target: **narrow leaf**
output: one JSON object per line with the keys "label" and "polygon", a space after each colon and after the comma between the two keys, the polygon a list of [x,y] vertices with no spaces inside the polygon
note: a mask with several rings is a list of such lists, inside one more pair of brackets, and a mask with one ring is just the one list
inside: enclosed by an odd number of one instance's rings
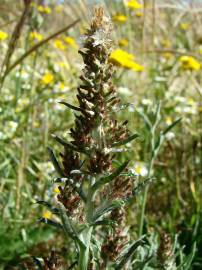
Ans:
{"label": "narrow leaf", "polygon": [[112,144],[112,147],[124,145],[135,139],[139,137],[139,134],[136,133],[134,134],[131,136],[130,136],[124,140],[120,141],[121,142],[116,142]]}
{"label": "narrow leaf", "polygon": [[48,153],[54,167],[58,174],[62,177],[64,176],[64,175],[63,171],[58,162],[54,154],[54,153],[51,148],[47,147]]}
{"label": "narrow leaf", "polygon": [[52,134],[52,135],[54,139],[65,147],[69,148],[74,151],[86,154],[88,154],[88,152],[84,149],[79,148],[66,141],[58,136]]}
{"label": "narrow leaf", "polygon": [[116,263],[114,267],[115,270],[119,270],[123,269],[124,266],[130,258],[131,256],[136,250],[139,246],[144,244],[144,240],[146,236],[143,236],[143,237],[136,241],[128,247],[126,251],[122,252],[124,253],[120,255],[120,260],[118,257],[118,261],[120,261]]}
{"label": "narrow leaf", "polygon": [[45,201],[41,200],[37,201],[36,203],[44,206],[48,208],[50,212],[54,214],[59,215],[59,210],[51,205],[51,204]]}
{"label": "narrow leaf", "polygon": [[92,188],[95,191],[96,190],[103,185],[108,183],[112,181],[114,179],[121,174],[121,173],[127,166],[129,162],[130,161],[126,161],[118,167],[116,171],[109,175],[101,178],[94,184]]}
{"label": "narrow leaf", "polygon": [[113,209],[120,208],[123,206],[124,201],[122,200],[116,200],[116,201],[104,203],[101,207],[97,208],[93,217],[93,221],[95,222],[101,217],[107,213],[113,210]]}
{"label": "narrow leaf", "polygon": [[63,226],[64,231],[66,234],[67,235],[75,241],[81,246],[85,248],[84,244],[83,243],[79,238],[77,233],[73,226],[71,221],[65,210],[61,204],[59,210],[60,210],[60,214]]}
{"label": "narrow leaf", "polygon": [[196,242],[195,242],[192,247],[191,252],[186,258],[185,256],[185,259],[180,266],[177,267],[177,270],[182,270],[180,269],[187,270],[191,269],[191,264],[194,258],[196,251]]}
{"label": "narrow leaf", "polygon": [[78,107],[72,105],[64,101],[60,101],[59,103],[64,105],[69,108],[76,111],[80,111],[82,110]]}
{"label": "narrow leaf", "polygon": [[41,217],[41,218],[38,219],[39,222],[44,223],[50,225],[59,229],[62,229],[63,228],[61,224],[50,219]]}
{"label": "narrow leaf", "polygon": [[162,134],[165,135],[175,126],[183,119],[181,117],[176,120],[164,130]]}

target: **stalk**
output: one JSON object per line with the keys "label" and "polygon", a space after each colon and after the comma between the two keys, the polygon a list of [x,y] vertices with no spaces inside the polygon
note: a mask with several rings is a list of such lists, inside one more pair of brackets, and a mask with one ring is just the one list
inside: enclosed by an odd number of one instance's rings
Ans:
{"label": "stalk", "polygon": [[[78,105],[75,106],[64,101],[60,102],[68,108],[75,111],[75,122],[73,128],[70,129],[70,142],[60,137],[54,136],[56,141],[63,146],[63,152],[60,153],[60,161],[57,160],[53,152],[49,147],[49,154],[55,168],[59,175],[56,181],[60,183],[58,187],[59,191],[57,198],[59,209],[60,218],[62,222],[58,224],[54,221],[46,220],[42,219],[42,221],[63,229],[66,235],[71,238],[78,250],[78,270],[84,270],[97,269],[102,265],[106,265],[105,270],[117,261],[129,239],[125,229],[126,225],[126,214],[123,206],[134,196],[133,189],[135,187],[133,183],[134,179],[127,168],[129,161],[114,165],[113,160],[117,152],[122,151],[122,147],[127,143],[135,139],[137,134],[131,135],[127,127],[128,120],[118,124],[115,113],[119,107],[120,100],[116,97],[116,90],[112,83],[113,67],[109,61],[109,57],[112,49],[112,41],[110,37],[112,29],[110,19],[104,15],[104,8],[95,8],[94,14],[89,28],[84,36],[83,46],[79,51],[83,59],[84,65],[80,78],[81,82],[79,86],[77,95]],[[139,241],[137,245],[133,245],[128,251],[128,255],[119,260],[121,267],[126,263],[128,258],[143,241]],[[49,203],[43,202],[39,202],[42,204],[50,207]]]}
{"label": "stalk", "polygon": [[80,236],[81,240],[84,242],[86,247],[81,246],[80,249],[79,258],[79,262],[78,264],[79,268],[77,269],[82,270],[86,270],[88,269],[89,257],[89,252],[91,239],[93,227],[91,226],[83,230],[82,234]]}

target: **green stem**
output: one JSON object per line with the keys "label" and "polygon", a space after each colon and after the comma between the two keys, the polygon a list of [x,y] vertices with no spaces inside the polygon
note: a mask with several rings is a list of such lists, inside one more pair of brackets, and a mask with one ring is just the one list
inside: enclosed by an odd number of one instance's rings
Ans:
{"label": "green stem", "polygon": [[[143,231],[144,219],[146,206],[147,198],[148,194],[149,186],[146,186],[143,194],[141,209],[140,217],[139,232],[139,237],[142,236]],[[151,176],[151,172],[152,170],[155,157],[153,156],[150,161],[149,165],[148,174],[148,178],[152,177]]]}
{"label": "green stem", "polygon": [[85,247],[81,246],[80,248],[79,257],[79,265],[78,263],[79,268],[77,269],[82,270],[86,270],[88,269],[89,257],[90,244],[91,240],[92,233],[93,227],[91,226],[83,230],[82,234],[80,235],[80,239],[85,243]]}
{"label": "green stem", "polygon": [[93,226],[89,226],[90,222],[91,223],[93,215],[93,202],[95,193],[92,189],[92,187],[90,187],[90,189],[88,193],[86,207],[86,212],[87,226],[82,232],[80,235],[80,240],[85,244],[81,246],[80,245],[79,262],[79,270],[87,270],[89,261],[89,254],[91,239],[92,234]]}

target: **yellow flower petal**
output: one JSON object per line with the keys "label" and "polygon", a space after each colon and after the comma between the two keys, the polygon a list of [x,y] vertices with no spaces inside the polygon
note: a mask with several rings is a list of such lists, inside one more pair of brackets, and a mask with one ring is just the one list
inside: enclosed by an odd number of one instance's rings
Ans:
{"label": "yellow flower petal", "polygon": [[131,69],[135,71],[141,71],[145,68],[144,67],[135,62],[134,59],[135,58],[134,55],[130,54],[129,53],[125,51],[120,49],[115,49],[117,50],[112,51],[109,58],[109,62],[110,62],[117,66],[123,67],[127,69]]}
{"label": "yellow flower petal", "polygon": [[37,9],[40,13],[44,13],[49,14],[51,13],[51,8],[47,6],[45,6],[39,5],[37,8]]}
{"label": "yellow flower petal", "polygon": [[56,39],[56,41],[55,39],[53,43],[55,47],[56,48],[60,50],[65,50],[66,48],[66,47],[62,41],[58,39]]}
{"label": "yellow flower petal", "polygon": [[139,9],[143,8],[142,3],[141,5],[138,1],[134,0],[129,0],[126,5],[130,8],[133,9]]}
{"label": "yellow flower petal", "polygon": [[35,31],[34,31],[32,32],[31,32],[29,36],[31,40],[35,40],[40,41],[43,39],[43,35]]}
{"label": "yellow flower petal", "polygon": [[43,211],[42,217],[45,218],[50,219],[52,215],[53,214],[49,211],[45,211],[44,213]]}
{"label": "yellow flower petal", "polygon": [[181,56],[179,60],[181,63],[181,67],[186,70],[196,70],[196,71],[200,69],[201,68],[201,64],[193,57],[189,56],[184,55],[186,56]]}
{"label": "yellow flower petal", "polygon": [[41,83],[47,85],[53,82],[54,78],[53,74],[51,73],[47,73],[45,74],[44,74],[41,80]]}
{"label": "yellow flower petal", "polygon": [[127,18],[125,15],[121,14],[116,14],[118,15],[114,15],[112,18],[113,21],[119,23],[125,23]]}
{"label": "yellow flower petal", "polygon": [[2,41],[8,38],[8,34],[6,32],[2,31],[0,31],[0,41]]}
{"label": "yellow flower petal", "polygon": [[189,28],[189,24],[187,23],[182,23],[181,22],[180,27],[182,30],[187,30]]}
{"label": "yellow flower petal", "polygon": [[75,47],[79,47],[78,46],[76,42],[75,39],[69,36],[65,37],[64,38],[65,43],[71,46],[77,48]]}
{"label": "yellow flower petal", "polygon": [[118,43],[120,47],[124,47],[128,45],[129,43],[128,39],[123,38],[119,40]]}

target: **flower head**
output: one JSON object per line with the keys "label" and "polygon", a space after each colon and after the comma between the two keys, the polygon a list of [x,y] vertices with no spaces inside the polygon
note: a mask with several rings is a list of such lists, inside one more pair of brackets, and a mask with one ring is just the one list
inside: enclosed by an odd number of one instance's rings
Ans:
{"label": "flower head", "polygon": [[8,34],[6,32],[2,31],[0,31],[0,41],[2,41],[8,38]]}
{"label": "flower head", "polygon": [[123,38],[119,40],[118,43],[120,47],[124,47],[128,46],[129,42],[128,39],[124,38]]}
{"label": "flower head", "polygon": [[52,215],[53,214],[49,211],[44,211],[42,215],[44,217],[42,218],[50,219]]}
{"label": "flower head", "polygon": [[181,23],[180,26],[181,29],[184,30],[188,30],[189,26],[189,24],[187,23]]}
{"label": "flower head", "polygon": [[61,13],[63,9],[63,5],[58,5],[55,7],[55,11],[58,13]]}
{"label": "flower head", "polygon": [[123,67],[127,69],[131,69],[135,71],[141,71],[145,68],[144,67],[138,64],[134,61],[134,56],[125,51],[120,49],[115,49],[117,50],[112,51],[109,58],[109,62],[110,62],[117,66]]}
{"label": "flower head", "polygon": [[62,41],[58,39],[57,39],[55,40],[54,41],[54,47],[60,50],[65,50],[66,48],[66,47]]}
{"label": "flower head", "polygon": [[53,74],[51,73],[48,73],[44,74],[41,80],[41,83],[45,85],[47,85],[53,82],[54,78]]}
{"label": "flower head", "polygon": [[179,60],[181,63],[182,68],[186,70],[196,70],[196,71],[200,69],[201,68],[201,64],[193,57],[189,56],[184,55],[186,56],[181,56]]}
{"label": "flower head", "polygon": [[129,0],[126,5],[130,8],[133,9],[141,9],[143,7],[142,4],[141,4],[136,0]]}
{"label": "flower head", "polygon": [[45,6],[39,5],[37,8],[40,13],[50,14],[51,12],[51,8],[47,6]]}
{"label": "flower head", "polygon": [[35,31],[32,31],[30,34],[30,38],[31,40],[40,41],[43,39],[43,35]]}
{"label": "flower head", "polygon": [[116,14],[118,15],[114,15],[112,18],[113,21],[117,23],[125,23],[127,18],[126,17],[124,14]]}
{"label": "flower head", "polygon": [[75,48],[77,48],[77,44],[74,38],[70,37],[71,36],[68,36],[64,37],[64,39],[65,43]]}

